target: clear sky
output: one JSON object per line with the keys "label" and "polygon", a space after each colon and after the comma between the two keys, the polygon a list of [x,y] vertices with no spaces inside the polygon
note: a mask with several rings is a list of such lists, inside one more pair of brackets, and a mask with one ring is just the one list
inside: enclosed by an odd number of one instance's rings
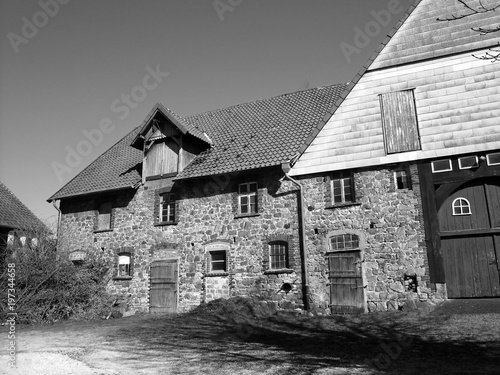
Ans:
{"label": "clear sky", "polygon": [[[41,219],[54,221],[58,213],[46,200],[97,157],[142,122],[155,103],[160,102],[180,115],[188,115],[304,89],[351,80],[413,1],[409,0],[38,0],[0,0],[0,180],[8,187]],[[108,132],[95,137],[91,148],[76,148],[86,139],[83,132],[98,128],[103,120],[108,123]],[[79,157],[65,161],[70,150],[74,150]],[[368,30],[372,35],[361,39],[358,30]]]}

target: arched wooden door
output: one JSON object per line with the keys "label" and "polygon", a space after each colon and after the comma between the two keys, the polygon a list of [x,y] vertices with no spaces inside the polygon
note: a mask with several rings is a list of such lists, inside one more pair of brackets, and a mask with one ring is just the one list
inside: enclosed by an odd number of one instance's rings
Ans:
{"label": "arched wooden door", "polygon": [[450,298],[497,297],[500,296],[500,183],[498,178],[476,180],[466,184],[450,195],[439,209],[438,216],[440,229],[441,245],[448,296]]}

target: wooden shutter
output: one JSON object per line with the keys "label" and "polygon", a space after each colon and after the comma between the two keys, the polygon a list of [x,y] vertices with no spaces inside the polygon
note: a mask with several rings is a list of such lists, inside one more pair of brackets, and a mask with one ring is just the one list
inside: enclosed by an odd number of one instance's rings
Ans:
{"label": "wooden shutter", "polygon": [[110,202],[105,202],[100,205],[99,210],[97,228],[99,230],[111,229],[111,219],[112,203]]}
{"label": "wooden shutter", "polygon": [[381,108],[382,121],[385,145],[387,154],[419,150],[421,149],[418,128],[413,90],[404,90],[406,91],[393,92],[379,95]]}

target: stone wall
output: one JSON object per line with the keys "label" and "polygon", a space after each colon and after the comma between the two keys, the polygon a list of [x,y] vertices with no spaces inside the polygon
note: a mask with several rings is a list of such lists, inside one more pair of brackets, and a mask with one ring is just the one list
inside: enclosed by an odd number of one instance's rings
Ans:
{"label": "stone wall", "polygon": [[[146,312],[149,307],[149,267],[152,260],[159,259],[178,259],[178,311],[186,311],[212,299],[233,296],[252,296],[275,302],[276,306],[286,308],[302,308],[302,281],[297,216],[297,196],[296,187],[288,181],[278,181],[282,174],[276,170],[268,169],[252,174],[228,175],[212,179],[173,183],[171,179],[147,182],[136,190],[126,190],[105,195],[93,195],[63,200],[60,233],[59,251],[70,252],[78,249],[102,254],[112,267],[114,276],[109,288],[117,297],[127,310]],[[259,211],[257,215],[239,216],[235,211],[238,183],[258,181]],[[156,219],[159,190],[173,184],[172,190],[178,197],[176,225],[159,225]],[[288,240],[290,264],[289,270],[269,271],[267,243],[279,237]],[[229,244],[227,258],[228,272],[222,275],[209,275],[207,268],[207,245],[219,241]],[[112,229],[107,231],[95,231],[99,202],[113,200],[112,219]],[[131,254],[131,277],[117,277],[118,256],[121,252]],[[285,292],[282,287],[284,283],[289,283],[293,289]]]}
{"label": "stone wall", "polygon": [[419,180],[416,164],[405,166],[411,177],[411,189],[396,189],[393,172],[402,166],[387,167],[354,171],[353,175],[355,184],[356,204],[332,208],[331,199],[330,181],[327,175],[303,177],[300,182],[305,186],[306,208],[306,227],[311,296],[313,300],[313,308],[321,312],[327,312],[330,301],[328,282],[328,268],[326,255],[329,250],[329,237],[334,233],[351,233],[358,234],[362,240],[362,263],[364,294],[368,311],[393,310],[401,307],[407,299],[417,299],[424,300],[437,297],[430,288]]}

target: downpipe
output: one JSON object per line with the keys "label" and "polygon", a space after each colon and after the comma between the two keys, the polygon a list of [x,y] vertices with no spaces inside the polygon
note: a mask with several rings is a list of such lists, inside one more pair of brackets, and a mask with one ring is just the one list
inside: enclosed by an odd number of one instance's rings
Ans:
{"label": "downpipe", "polygon": [[304,306],[306,311],[310,311],[310,294],[309,285],[308,264],[307,262],[308,256],[306,244],[305,229],[305,222],[304,197],[303,188],[301,184],[297,181],[288,175],[289,171],[291,170],[290,161],[282,161],[281,166],[285,178],[289,180],[293,183],[298,187],[299,197],[298,205],[299,205],[298,215],[299,217],[299,233],[301,252],[302,257],[303,289],[303,298]]}

